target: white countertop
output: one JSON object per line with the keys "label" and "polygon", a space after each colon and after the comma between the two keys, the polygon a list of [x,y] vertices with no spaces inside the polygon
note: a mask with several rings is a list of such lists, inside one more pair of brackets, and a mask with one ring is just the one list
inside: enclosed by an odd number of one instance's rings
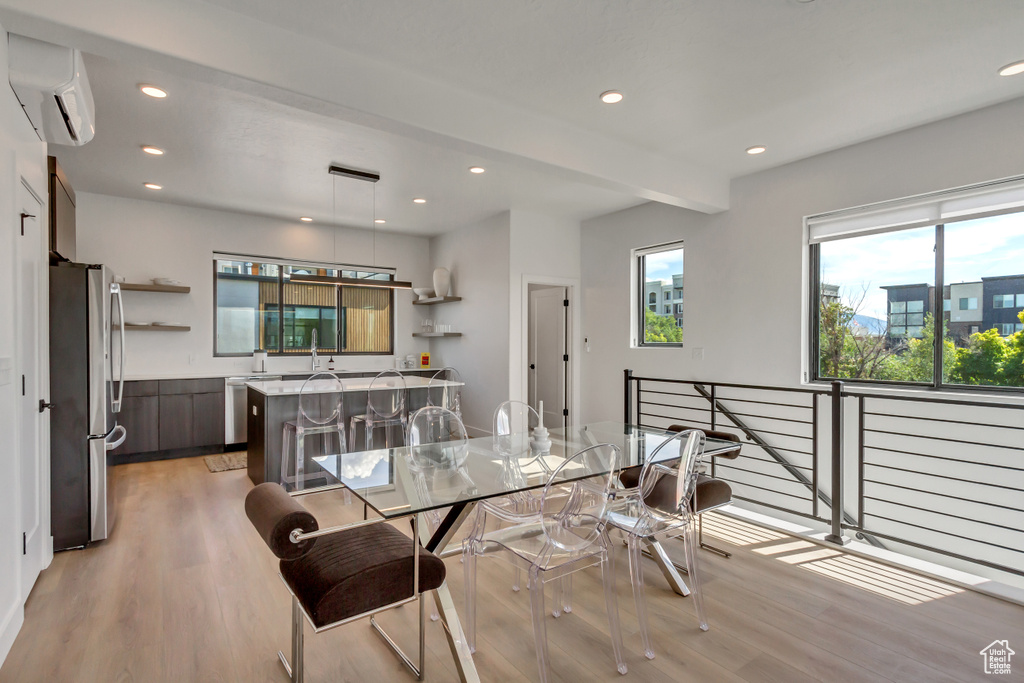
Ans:
{"label": "white countertop", "polygon": [[[126,375],[125,381],[145,381],[224,378],[233,377],[253,377],[263,374],[269,376],[282,377],[313,374],[312,370],[308,368],[303,370],[296,370],[272,371],[264,373],[259,373],[248,371],[219,372],[161,373],[146,373]],[[323,366],[316,372],[332,372],[338,375],[343,375],[357,373],[379,373],[392,368],[340,369],[329,371]],[[411,369],[398,370],[403,373],[408,372],[438,371],[443,368],[423,368],[418,367]]]}
{"label": "white countertop", "polygon": [[[247,382],[246,385],[261,393],[269,396],[286,395],[298,395],[306,380],[277,380],[275,381],[257,381]],[[413,376],[406,376],[404,386],[408,389],[421,389],[429,387],[464,386],[463,382],[452,382],[440,380],[432,382],[429,378]],[[371,382],[376,378],[369,377],[365,378],[340,379],[344,392],[352,392],[369,391]],[[331,380],[315,380],[311,390],[315,393],[330,393],[336,390],[336,384]],[[378,384],[374,390],[386,390],[394,387],[397,382],[386,381]]]}

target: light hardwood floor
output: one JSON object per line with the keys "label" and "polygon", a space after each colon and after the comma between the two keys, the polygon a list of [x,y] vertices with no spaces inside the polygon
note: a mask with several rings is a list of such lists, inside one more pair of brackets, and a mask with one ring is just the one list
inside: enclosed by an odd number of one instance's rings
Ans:
{"label": "light hardwood floor", "polygon": [[[735,553],[732,560],[701,552],[709,632],[698,631],[691,601],[671,594],[653,562],[645,570],[657,658],[650,662],[642,657],[624,552],[617,553],[619,603],[629,675],[621,678],[612,665],[599,573],[585,572],[574,580],[574,612],[557,619],[548,616],[552,678],[557,681],[911,681],[944,682],[986,680],[979,651],[997,637],[1024,652],[1024,608],[720,516],[707,520],[704,532]],[[276,562],[244,516],[242,501],[251,485],[243,470],[211,474],[200,458],[117,466],[121,514],[112,538],[87,550],[59,553],[38,581],[27,604],[25,624],[0,672],[0,682],[129,681],[287,681],[275,652],[289,647],[289,599],[276,574]],[[479,560],[480,604],[477,666],[483,681],[531,681],[537,678],[528,594],[511,592],[511,571],[502,562]],[[314,637],[307,629],[306,656],[308,681],[414,681],[364,620]],[[457,680],[440,624],[428,623],[427,681]],[[338,493],[304,497],[323,525],[361,517],[362,505],[343,506]],[[410,653],[415,653],[415,609],[407,607],[385,614],[381,621]],[[446,560],[452,594],[462,607],[462,569],[457,557]],[[1001,680],[1024,680],[1024,653],[1014,674]]]}

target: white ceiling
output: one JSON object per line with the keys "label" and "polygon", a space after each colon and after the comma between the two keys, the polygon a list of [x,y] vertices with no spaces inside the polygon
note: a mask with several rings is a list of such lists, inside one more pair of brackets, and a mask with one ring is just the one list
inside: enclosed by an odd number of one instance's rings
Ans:
{"label": "white ceiling", "polygon": [[[618,192],[562,180],[542,172],[516,167],[314,113],[221,87],[87,54],[86,67],[96,102],[97,133],[91,142],[81,147],[50,146],[78,191],[178,203],[271,216],[294,221],[305,215],[317,222],[372,228],[375,189],[376,216],[388,221],[377,229],[429,236],[471,224],[510,208],[580,219],[634,205],[643,201]],[[327,174],[331,163],[378,172],[382,180],[375,185]],[[139,83],[155,83],[169,92],[167,99],[157,100],[140,94]],[[143,144],[166,150],[158,158],[141,152]],[[488,170],[479,176],[466,171],[471,166],[482,165]],[[155,182],[165,188],[157,192],[142,187],[144,182]],[[427,198],[427,204],[413,204],[415,197]]]}
{"label": "white ceiling", "polygon": [[[1024,76],[997,77],[996,68],[1024,57],[1024,7],[1019,0],[631,0],[521,0],[517,2],[366,0],[138,0],[128,5],[116,0],[0,0],[0,21],[8,29],[102,54],[86,62],[96,95],[99,130],[92,144],[58,154],[84,190],[148,198],[140,182],[164,179],[166,200],[290,217],[304,213],[330,219],[331,180],[323,170],[332,161],[381,171],[377,211],[402,232],[435,234],[512,207],[577,217],[600,214],[652,199],[708,212],[728,208],[728,179],[1024,95]],[[173,93],[164,103],[147,102],[134,88],[142,80],[158,80]],[[626,93],[621,105],[602,105],[597,94],[612,87]],[[163,159],[142,158],[141,143],[168,148]],[[477,162],[489,169],[482,177],[468,176],[464,168]],[[765,144],[769,152],[754,158],[743,153],[752,144]],[[431,201],[422,207],[408,202],[421,194]]]}

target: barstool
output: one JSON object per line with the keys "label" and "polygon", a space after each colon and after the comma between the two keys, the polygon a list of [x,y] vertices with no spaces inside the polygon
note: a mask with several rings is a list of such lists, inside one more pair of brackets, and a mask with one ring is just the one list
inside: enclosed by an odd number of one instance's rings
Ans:
{"label": "barstool", "polygon": [[403,443],[408,420],[406,405],[406,382],[401,373],[393,370],[380,372],[371,382],[367,391],[367,406],[366,413],[353,416],[350,421],[350,452],[355,450],[356,425],[360,422],[364,423],[365,433],[365,450],[373,450],[373,430],[382,426],[385,430],[385,448],[392,447],[389,430],[397,426],[401,428]]}
{"label": "barstool", "polygon": [[304,490],[306,482],[306,437],[321,434],[324,444],[319,455],[329,454],[329,441],[336,433],[338,441],[338,454],[347,452],[346,447],[344,404],[344,388],[340,379],[331,372],[313,374],[302,384],[299,394],[299,407],[296,420],[284,422],[281,467],[281,483],[293,490]]}
{"label": "barstool", "polygon": [[427,405],[442,407],[452,411],[461,419],[461,376],[455,368],[449,366],[438,370],[429,380],[427,390]]}

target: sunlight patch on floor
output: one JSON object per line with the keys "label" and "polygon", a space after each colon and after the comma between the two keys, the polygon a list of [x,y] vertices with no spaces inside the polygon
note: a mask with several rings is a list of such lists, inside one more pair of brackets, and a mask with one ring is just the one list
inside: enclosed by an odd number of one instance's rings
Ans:
{"label": "sunlight patch on floor", "polygon": [[705,535],[712,536],[737,546],[749,546],[791,538],[790,536],[777,532],[740,520],[711,513],[704,513],[703,530]]}
{"label": "sunlight patch on floor", "polygon": [[837,553],[837,556],[808,562],[798,565],[803,568],[827,577],[896,601],[908,605],[915,605],[964,592],[963,589],[867,559],[845,554]]}

